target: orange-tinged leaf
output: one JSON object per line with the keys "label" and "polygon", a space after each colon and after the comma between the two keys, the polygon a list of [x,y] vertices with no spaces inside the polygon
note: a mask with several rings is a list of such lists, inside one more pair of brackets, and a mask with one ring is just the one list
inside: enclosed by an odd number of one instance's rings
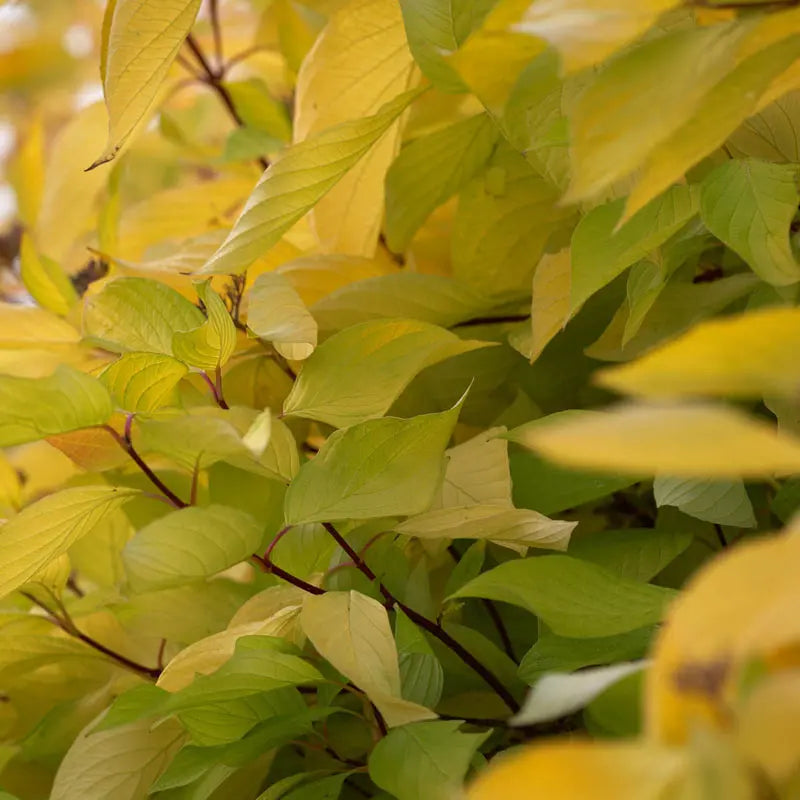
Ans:
{"label": "orange-tinged leaf", "polygon": [[800,565],[800,537],[791,533],[759,541],[749,542],[719,556],[694,579],[674,602],[654,649],[653,660],[646,682],[646,726],[651,737],[670,743],[684,742],[697,723],[725,724],[739,688],[744,670],[751,664],[800,641],[800,618],[796,612],[800,599],[800,583],[796,578]]}
{"label": "orange-tinged leaf", "polygon": [[678,751],[643,742],[595,743],[579,742],[552,742],[527,748],[512,756],[498,758],[498,764],[491,764],[469,789],[468,800],[530,800],[535,797],[550,800],[620,800],[625,797],[640,800],[660,800],[666,789],[686,768],[686,758]]}

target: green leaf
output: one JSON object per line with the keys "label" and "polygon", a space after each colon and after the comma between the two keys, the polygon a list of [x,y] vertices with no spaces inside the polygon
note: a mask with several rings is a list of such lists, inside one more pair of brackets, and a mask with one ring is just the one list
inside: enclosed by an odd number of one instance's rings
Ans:
{"label": "green leaf", "polygon": [[722,481],[706,481],[656,476],[654,483],[654,493],[657,506],[674,506],[690,516],[709,522],[747,528],[756,527],[756,521],[751,503],[742,480]]}
{"label": "green leaf", "polygon": [[524,296],[529,292],[533,273],[549,239],[555,230],[570,223],[574,211],[558,206],[558,191],[535,172],[520,154],[506,147],[497,150],[485,174],[473,180],[461,193],[452,236],[452,253],[453,273],[456,278],[489,297]]}
{"label": "green leaf", "polygon": [[412,320],[376,320],[351,327],[336,334],[323,343],[306,362],[284,405],[284,413],[325,422],[336,427],[344,427],[382,416],[416,375],[426,367],[459,354],[490,345],[484,342],[460,340],[455,334],[433,325]]}
{"label": "green leaf", "polygon": [[489,159],[498,136],[497,129],[489,115],[484,113],[461,121],[415,140],[405,147],[393,163],[386,176],[386,238],[389,248],[396,252],[404,252],[416,232],[434,210],[462,188],[473,178]]}
{"label": "green leaf", "polygon": [[742,257],[763,280],[778,286],[796,283],[800,278],[800,266],[791,249],[789,237],[791,224],[800,202],[800,193],[797,188],[797,169],[795,165],[780,165],[752,159],[726,161],[705,178],[701,186],[700,209],[703,221],[713,234]]}
{"label": "green leaf", "polygon": [[68,276],[57,262],[37,252],[29,234],[23,234],[20,245],[20,276],[27,290],[40,306],[62,316],[66,315],[79,298]]}
{"label": "green leaf", "polygon": [[649,581],[690,546],[693,537],[691,533],[652,529],[624,529],[613,531],[601,531],[573,540],[569,549],[569,555],[597,564],[624,578],[637,581]]}
{"label": "green leaf", "polygon": [[329,591],[321,595],[309,595],[305,597],[300,620],[303,630],[318,652],[336,669],[362,690],[379,709],[390,727],[436,716],[429,709],[401,699],[401,683],[398,656],[386,609],[377,601],[356,591],[344,592]]}
{"label": "green leaf", "polygon": [[487,307],[486,298],[469,287],[449,277],[404,271],[359,280],[337,289],[316,302],[311,310],[321,329],[325,331],[335,331],[370,320],[385,318],[406,318],[434,324],[447,328],[480,315]]}
{"label": "green leaf", "polygon": [[241,81],[225,82],[223,84],[229,93],[239,116],[245,127],[262,132],[284,142],[290,141],[292,136],[290,121],[286,106],[271,95],[266,84],[257,77]]}
{"label": "green leaf", "polygon": [[73,743],[59,767],[50,796],[51,800],[139,800],[146,796],[149,788],[180,746],[185,733],[179,723],[171,720],[154,728],[148,720],[111,730],[94,730],[96,722],[90,723]]}
{"label": "green leaf", "polygon": [[444,683],[444,672],[441,664],[419,628],[401,611],[396,611],[395,638],[398,651],[402,698],[429,708],[435,708],[441,699]]}
{"label": "green leaf", "polygon": [[48,436],[101,425],[107,422],[113,412],[113,406],[107,390],[97,379],[64,365],[59,365],[51,376],[35,379],[0,375],[0,446],[9,446],[44,438]]}
{"label": "green leaf", "polygon": [[264,174],[252,193],[228,238],[200,272],[204,274],[224,273],[240,274],[257,258],[279,241],[282,235],[323,197],[371,148],[390,127],[405,109],[421,92],[414,90],[403,94],[384,105],[375,115],[339,124],[288,148]]}
{"label": "green leaf", "polygon": [[309,782],[283,796],[287,800],[338,800],[344,783],[350,773],[341,773]]}
{"label": "green leaf", "polygon": [[98,293],[88,297],[84,303],[83,318],[84,334],[90,340],[111,351],[121,353],[135,351],[173,355],[172,344],[174,334],[179,331],[191,330],[203,324],[204,320],[202,312],[175,290],[158,281],[134,277],[121,277],[108,282]]}
{"label": "green leaf", "polygon": [[450,3],[439,0],[402,0],[400,4],[410,49],[418,66],[429,80],[439,89],[446,92],[465,92],[467,88],[454,68],[444,60],[444,56],[453,51],[457,50],[474,28],[478,26],[493,4],[488,0],[456,0]]}
{"label": "green leaf", "polygon": [[106,147],[92,168],[113,159],[122,146],[149,110],[177,54],[192,26],[201,4],[201,0],[178,0],[165,4],[159,0],[116,0],[108,10],[103,40],[102,74],[104,94],[109,116],[109,132]]}
{"label": "green leaf", "polygon": [[625,200],[620,200],[597,207],[583,217],[573,233],[571,250],[572,262],[570,297],[571,313],[575,312],[592,295],[669,238],[684,226],[698,212],[698,191],[682,184],[673,188],[653,201],[617,229],[623,211]]}
{"label": "green leaf", "polygon": [[648,650],[654,631],[648,627],[606,637],[584,638],[569,638],[558,636],[548,632],[541,634],[535,645],[526,653],[519,665],[519,677],[530,685],[543,674],[549,672],[565,672],[578,670],[584,667],[637,659],[643,657]]}
{"label": "green leaf", "polygon": [[275,272],[268,272],[258,276],[248,294],[247,323],[249,329],[258,337],[272,343],[278,353],[290,360],[303,360],[310,356],[317,344],[317,323],[311,315],[297,292],[285,276]]}
{"label": "green leaf", "polygon": [[521,709],[511,720],[510,724],[520,726],[533,725],[558,719],[581,709],[606,690],[627,676],[642,671],[647,662],[640,661],[591,668],[572,673],[550,673],[541,677],[528,695]]}
{"label": "green leaf", "polygon": [[567,556],[549,555],[506,562],[482,574],[455,593],[451,598],[479,597],[507,602],[524,608],[536,615],[557,634],[570,637],[599,637],[622,633],[657,622],[662,618],[665,607],[675,594],[672,590],[641,583],[619,577],[605,568]]}
{"label": "green leaf", "polygon": [[132,413],[147,413],[152,412],[166,405],[178,405],[177,385],[188,373],[188,368],[181,362],[167,355],[155,353],[125,353],[102,372],[100,379],[109,391],[118,407]]}
{"label": "green leaf", "polygon": [[388,418],[368,421],[334,433],[328,438],[314,458],[302,466],[287,492],[285,510],[287,524],[345,519],[363,519],[420,513],[428,508],[433,500],[444,472],[444,452],[455,425],[461,404],[448,411],[406,419]]}
{"label": "green leaf", "polygon": [[131,586],[137,592],[165,588],[211,576],[246,559],[261,546],[264,533],[263,527],[255,519],[245,512],[222,506],[184,508],[160,518],[141,529],[126,545],[123,551],[123,559]]}
{"label": "green leaf", "polygon": [[458,730],[462,723],[458,721],[430,721],[417,723],[392,730],[374,748],[369,759],[369,774],[376,785],[389,792],[399,800],[450,800],[460,789],[474,754],[490,733],[463,733]]}
{"label": "green leaf", "polygon": [[65,489],[45,497],[28,506],[0,528],[0,598],[16,589],[56,558],[67,551],[69,547],[127,501],[139,494],[138,490],[121,487],[99,486],[85,486]]}
{"label": "green leaf", "polygon": [[172,339],[172,347],[175,357],[188,364],[207,371],[216,370],[225,364],[233,353],[236,346],[236,330],[232,319],[223,301],[211,288],[211,279],[195,284],[196,290],[205,307],[208,318],[200,325],[192,330],[175,332]]}

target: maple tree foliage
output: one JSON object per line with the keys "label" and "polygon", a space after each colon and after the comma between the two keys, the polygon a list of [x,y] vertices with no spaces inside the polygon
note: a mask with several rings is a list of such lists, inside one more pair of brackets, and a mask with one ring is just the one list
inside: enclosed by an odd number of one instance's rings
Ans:
{"label": "maple tree foliage", "polygon": [[337,800],[717,799],[800,798],[800,537],[795,515],[800,503],[800,258],[800,8],[790,0],[142,0],[0,0],[0,800]]}

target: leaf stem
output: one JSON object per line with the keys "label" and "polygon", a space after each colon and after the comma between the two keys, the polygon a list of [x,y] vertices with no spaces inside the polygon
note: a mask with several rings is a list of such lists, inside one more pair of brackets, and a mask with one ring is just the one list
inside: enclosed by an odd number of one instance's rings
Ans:
{"label": "leaf stem", "polygon": [[259,564],[264,572],[273,574],[308,593],[318,595],[325,594],[325,590],[301,579],[284,570],[272,563],[270,559],[253,553],[250,557]]}
{"label": "leaf stem", "polygon": [[519,710],[519,705],[511,693],[491,670],[483,664],[439,625],[398,600],[377,578],[372,570],[330,522],[322,525],[349,556],[360,571],[371,581],[376,581],[379,590],[385,599],[387,608],[398,607],[414,622],[446,646],[487,683],[503,701],[510,710],[515,713]]}
{"label": "leaf stem", "polygon": [[[225,107],[232,119],[238,127],[245,127],[245,123],[239,114],[236,108],[230,93],[222,81],[225,72],[224,66],[219,70],[215,70],[209,62],[194,36],[190,32],[185,40],[188,47],[197,60],[204,74],[201,80],[215,92]],[[269,162],[260,156],[257,160],[261,167],[266,170],[269,166]]]}
{"label": "leaf stem", "polygon": [[100,426],[110,434],[120,446],[132,459],[155,487],[161,492],[171,505],[177,508],[184,508],[189,505],[175,494],[153,471],[140,456],[134,447],[131,440],[131,423],[133,415],[128,415],[126,420],[124,436],[119,434],[113,427],[107,424]]}
{"label": "leaf stem", "polygon": [[158,668],[151,668],[141,664],[111,649],[79,630],[67,612],[63,605],[59,603],[64,616],[62,617],[57,614],[44,603],[28,592],[19,592],[35,605],[46,612],[50,621],[66,633],[81,641],[93,649],[99,652],[123,667],[141,676],[155,681],[160,675],[162,670]]}

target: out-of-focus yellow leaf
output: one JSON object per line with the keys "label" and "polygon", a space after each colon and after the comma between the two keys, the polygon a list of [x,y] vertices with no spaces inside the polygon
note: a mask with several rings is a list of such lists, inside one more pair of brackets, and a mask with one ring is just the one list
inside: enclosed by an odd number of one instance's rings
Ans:
{"label": "out-of-focus yellow leaf", "polygon": [[20,248],[20,273],[27,290],[40,306],[62,316],[66,316],[79,297],[68,277],[57,263],[46,257],[38,255],[29,235],[24,233]]}
{"label": "out-of-focus yellow leaf", "polygon": [[61,263],[73,244],[90,230],[96,218],[98,197],[108,178],[104,171],[87,173],[82,170],[92,159],[102,145],[105,123],[105,113],[102,104],[94,104],[78,112],[59,133],[52,145],[46,162],[45,179],[41,206],[34,232],[34,239],[40,252]]}
{"label": "out-of-focus yellow leaf", "polygon": [[28,306],[0,303],[0,348],[60,348],[77,344],[80,340],[80,334],[72,325],[46,310]]}
{"label": "out-of-focus yellow leaf", "polygon": [[754,477],[778,473],[800,473],[800,441],[786,435],[779,436],[772,427],[726,406],[699,405],[624,405],[606,411],[585,413],[579,417],[527,429],[518,441],[557,463],[572,467],[618,472],[624,474],[665,474],[682,477],[715,478]]}
{"label": "out-of-focus yellow leaf", "polygon": [[547,41],[559,51],[564,68],[568,72],[573,72],[599,63],[647,30],[661,14],[680,4],[679,0],[564,0],[541,0],[530,5],[520,22],[513,26],[515,30],[536,36]]}
{"label": "out-of-focus yellow leaf", "polygon": [[686,741],[694,727],[703,723],[724,726],[741,688],[745,670],[757,659],[769,670],[769,657],[800,642],[800,618],[794,611],[800,602],[800,584],[796,578],[800,562],[800,537],[790,533],[765,540],[747,543],[721,554],[692,581],[674,603],[655,646],[646,682],[646,726],[650,736],[672,744]]}
{"label": "out-of-focus yellow leaf", "polygon": [[156,97],[161,84],[193,24],[202,0],[116,0],[108,7],[103,33],[103,54],[101,70],[109,118],[107,142],[102,153],[91,165],[95,167],[112,159],[145,115]]}
{"label": "out-of-focus yellow leaf", "polygon": [[16,195],[18,216],[27,227],[34,227],[39,212],[45,180],[44,149],[44,128],[41,117],[36,117],[23,135],[22,142],[9,168],[9,177]]}
{"label": "out-of-focus yellow leaf", "polygon": [[328,255],[312,255],[291,260],[279,268],[280,273],[287,278],[309,308],[323,298],[341,288],[355,282],[385,274],[387,270],[377,259],[369,259],[362,257],[330,254]]}
{"label": "out-of-focus yellow leaf", "polygon": [[[304,61],[298,79],[294,134],[295,141],[303,141],[341,122],[372,116],[386,103],[414,86],[419,77],[408,47],[399,3],[392,0],[350,0],[330,18],[327,26]],[[400,121],[391,124],[380,141],[329,194],[318,202],[312,213],[313,223],[323,251],[369,256],[375,252],[383,212],[382,203],[385,174],[399,146]]]}
{"label": "out-of-focus yellow leaf", "polygon": [[796,396],[800,383],[800,368],[795,347],[800,337],[800,310],[795,308],[768,308],[701,323],[682,336],[630,363],[602,371],[598,375],[599,383],[614,390],[630,394],[649,396],[705,395],[727,395],[760,397],[765,395]]}
{"label": "out-of-focus yellow leaf", "polygon": [[621,800],[625,798],[640,800],[662,800],[669,785],[676,781],[687,768],[687,759],[681,752],[652,744],[633,742],[610,743],[602,742],[550,742],[499,758],[475,782],[468,791],[468,800],[531,800],[534,796],[554,800]]}

